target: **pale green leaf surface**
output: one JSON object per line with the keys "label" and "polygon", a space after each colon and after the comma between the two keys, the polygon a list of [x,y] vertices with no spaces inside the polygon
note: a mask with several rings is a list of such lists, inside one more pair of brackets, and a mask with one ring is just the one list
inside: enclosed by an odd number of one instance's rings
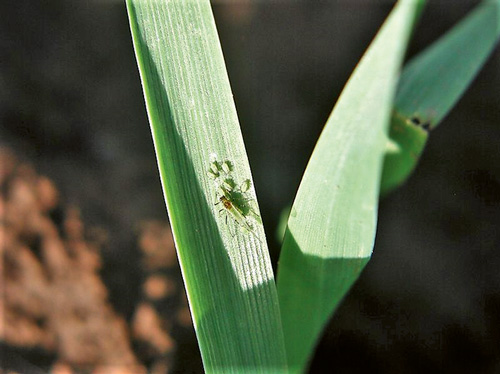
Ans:
{"label": "pale green leaf surface", "polygon": [[380,177],[383,158],[387,141],[387,129],[400,67],[419,3],[413,0],[399,2],[394,9],[351,76],[326,124],[309,162],[291,210],[280,259],[278,273],[278,290],[290,372],[303,372],[312,351],[323,328],[342,298],[358,277],[371,255],[375,237]]}
{"label": "pale green leaf surface", "polygon": [[[217,203],[219,184],[207,175],[212,161],[230,161],[233,167],[231,176],[237,184],[252,179],[212,13],[208,0],[185,1],[127,0],[127,8],[165,197],[204,366],[207,373],[286,373],[286,359],[275,284],[262,224],[257,219],[248,219],[253,231],[246,230],[230,215],[225,214],[224,207]],[[253,185],[244,195],[255,200]]]}
{"label": "pale green leaf surface", "polygon": [[458,101],[477,74],[495,47],[500,36],[500,0],[486,0],[479,4],[471,13],[433,44],[415,57],[406,65],[401,76],[396,97],[390,133],[390,138],[399,146],[399,152],[388,153],[385,162],[382,180],[381,193],[384,194],[398,186],[406,180],[415,167],[427,140],[428,132],[437,126]]}

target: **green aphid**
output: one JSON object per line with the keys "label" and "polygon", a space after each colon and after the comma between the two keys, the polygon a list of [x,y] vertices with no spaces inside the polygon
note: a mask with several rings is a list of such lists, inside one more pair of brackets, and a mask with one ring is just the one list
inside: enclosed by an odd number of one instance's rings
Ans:
{"label": "green aphid", "polygon": [[233,179],[227,178],[229,179],[225,179],[221,184],[220,188],[225,190],[231,192],[235,190],[235,184]]}
{"label": "green aphid", "polygon": [[[248,179],[238,186],[231,175],[233,169],[232,165],[228,160],[221,163],[215,161],[211,163],[207,174],[216,182],[217,190],[218,195],[216,205],[222,204],[222,208],[219,210],[219,214],[226,213],[226,224],[228,215],[241,227],[245,230],[255,235],[253,226],[249,221],[250,217],[254,219],[258,224],[262,222],[252,204],[253,200],[248,198],[246,192],[251,188],[251,181]],[[261,240],[256,236],[259,241]]]}
{"label": "green aphid", "polygon": [[240,208],[231,201],[223,194],[219,199],[219,203],[222,203],[223,209],[220,210],[219,213],[224,211],[229,214],[230,214],[233,219],[243,228],[249,232],[254,233],[252,226],[248,222],[246,218],[243,214]]}
{"label": "green aphid", "polygon": [[219,166],[217,162],[212,162],[209,169],[207,173],[207,175],[213,179],[217,179],[220,175],[220,173]]}
{"label": "green aphid", "polygon": [[247,178],[237,189],[232,181],[232,185],[228,189],[228,183],[226,183],[222,186],[220,188],[224,195],[230,199],[239,209],[242,213],[245,218],[252,217],[256,221],[262,225],[262,220],[257,212],[258,210],[255,200],[247,198],[246,192],[250,189],[251,185],[251,181]]}
{"label": "green aphid", "polygon": [[210,165],[210,167],[207,173],[208,176],[215,180],[222,176],[223,175],[229,176],[233,168],[230,162],[229,161],[225,161],[222,163],[216,162],[218,161],[213,161]]}
{"label": "green aphid", "polygon": [[231,174],[230,173],[233,169],[231,163],[228,161],[224,161],[221,166],[222,170],[227,174]]}
{"label": "green aphid", "polygon": [[247,178],[240,186],[240,191],[243,193],[247,192],[250,189],[251,185],[251,181],[248,179]]}

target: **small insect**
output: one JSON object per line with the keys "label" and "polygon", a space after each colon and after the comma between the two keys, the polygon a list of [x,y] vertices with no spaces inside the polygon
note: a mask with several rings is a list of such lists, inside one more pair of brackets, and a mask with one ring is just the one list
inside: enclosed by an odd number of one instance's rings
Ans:
{"label": "small insect", "polygon": [[219,215],[226,214],[226,226],[228,223],[227,221],[229,216],[234,220],[236,224],[242,228],[245,231],[251,234],[259,241],[262,241],[257,235],[254,230],[254,228],[249,221],[249,220],[240,206],[239,206],[233,201],[224,195],[219,197],[219,201],[215,205],[222,204],[222,207],[219,211]]}
{"label": "small insect", "polygon": [[215,180],[219,179],[224,173],[226,176],[230,175],[230,174],[233,169],[232,165],[229,161],[225,161],[221,163],[217,162],[218,161],[213,161],[210,165],[210,167],[207,173],[209,177],[210,177]]}
{"label": "small insect", "polygon": [[232,175],[233,167],[230,161],[219,162],[214,160],[210,165],[207,175],[214,180],[216,187],[216,200],[215,205],[222,205],[219,211],[219,215],[225,214],[227,225],[229,216],[237,225],[246,231],[251,233],[259,240],[260,240],[255,234],[252,220],[258,223],[262,222],[259,215],[255,212],[259,210],[255,207],[253,199],[249,198],[247,193],[252,185],[249,179],[243,181],[239,186],[235,181]]}
{"label": "small insect", "polygon": [[[215,205],[222,203],[223,209],[219,210],[219,214],[223,212],[227,213],[243,228],[249,232],[253,232],[253,228],[248,222],[246,218],[243,214],[240,208],[239,208],[225,196],[223,195],[219,197],[219,202]],[[227,222],[227,215],[226,217],[226,224]]]}
{"label": "small insect", "polygon": [[220,196],[224,197],[236,207],[245,219],[252,218],[258,223],[262,223],[260,216],[257,212],[258,208],[254,200],[248,197],[247,191],[251,188],[251,181],[247,179],[241,183],[238,188],[232,179],[225,179],[220,185],[218,189]]}

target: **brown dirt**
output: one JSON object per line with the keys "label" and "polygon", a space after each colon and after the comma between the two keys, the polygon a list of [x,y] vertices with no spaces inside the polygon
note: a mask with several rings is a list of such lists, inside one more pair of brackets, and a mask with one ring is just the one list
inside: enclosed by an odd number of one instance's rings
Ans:
{"label": "brown dirt", "polygon": [[[2,284],[0,302],[0,341],[9,348],[25,350],[36,349],[54,358],[50,364],[50,371],[57,374],[81,372],[96,374],[140,374],[148,372],[157,374],[170,372],[176,344],[170,332],[174,326],[191,327],[187,306],[179,278],[177,264],[171,233],[167,225],[157,222],[146,222],[139,225],[138,245],[143,254],[144,279],[142,300],[137,306],[130,324],[115,311],[108,298],[108,291],[99,273],[102,263],[101,249],[108,239],[105,229],[87,228],[83,222],[78,207],[62,206],[58,190],[51,180],[37,174],[31,166],[18,160],[10,150],[0,148],[0,184],[1,188],[0,209],[0,245]],[[175,296],[177,301],[169,319],[159,314],[155,305]],[[64,211],[62,225],[52,218],[57,211]],[[10,368],[6,372],[22,372],[22,368]]]}

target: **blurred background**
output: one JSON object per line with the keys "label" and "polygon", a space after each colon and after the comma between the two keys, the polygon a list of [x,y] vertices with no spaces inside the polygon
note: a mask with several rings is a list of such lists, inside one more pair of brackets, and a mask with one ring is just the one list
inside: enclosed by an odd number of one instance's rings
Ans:
{"label": "blurred background", "polygon": [[[21,1],[0,3],[0,131],[3,223],[3,262],[2,367],[6,372],[33,373],[111,373],[104,368],[117,368],[114,373],[201,373],[201,361],[187,309],[171,239],[124,3],[120,1]],[[372,260],[331,321],[317,349],[310,372],[375,373],[500,373],[500,354],[500,51],[498,47],[463,98],[431,136],[418,168],[405,185],[381,201],[377,239]],[[274,264],[280,251],[275,233],[280,213],[292,200],[319,134],[348,77],[394,3],[388,0],[251,2],[242,0],[212,2]],[[407,56],[412,57],[471,10],[478,1],[442,1],[431,1],[422,17]]]}

